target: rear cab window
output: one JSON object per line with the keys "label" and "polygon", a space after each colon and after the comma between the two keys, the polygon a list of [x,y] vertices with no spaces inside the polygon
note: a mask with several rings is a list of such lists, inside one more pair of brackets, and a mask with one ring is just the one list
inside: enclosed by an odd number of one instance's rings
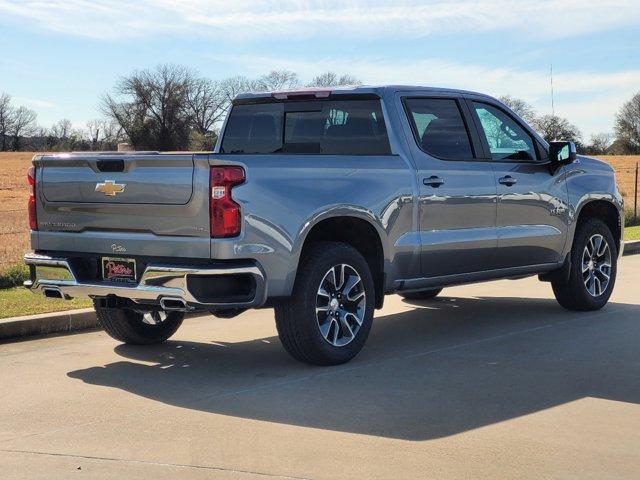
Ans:
{"label": "rear cab window", "polygon": [[315,154],[338,155],[390,155],[391,151],[384,119],[379,99],[328,99],[321,100],[256,103],[234,105],[229,116],[221,144],[221,153],[232,154]]}

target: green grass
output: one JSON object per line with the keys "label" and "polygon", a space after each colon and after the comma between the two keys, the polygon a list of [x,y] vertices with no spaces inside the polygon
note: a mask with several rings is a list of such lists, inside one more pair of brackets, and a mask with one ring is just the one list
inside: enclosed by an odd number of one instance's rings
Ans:
{"label": "green grass", "polygon": [[624,238],[626,241],[635,240],[640,240],[640,225],[635,226],[631,227],[626,227],[624,233]]}
{"label": "green grass", "polygon": [[53,312],[92,307],[92,303],[88,300],[74,299],[69,301],[58,299],[49,299],[40,294],[35,294],[23,287],[18,287],[7,289],[0,289],[0,318],[4,318],[34,314]]}

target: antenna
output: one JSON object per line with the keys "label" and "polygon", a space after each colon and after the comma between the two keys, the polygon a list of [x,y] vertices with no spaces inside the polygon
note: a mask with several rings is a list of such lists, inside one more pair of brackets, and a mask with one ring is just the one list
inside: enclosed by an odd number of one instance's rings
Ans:
{"label": "antenna", "polygon": [[551,62],[550,69],[550,76],[551,96],[551,100],[552,116],[555,116],[554,99],[554,95],[553,76],[553,65]]}

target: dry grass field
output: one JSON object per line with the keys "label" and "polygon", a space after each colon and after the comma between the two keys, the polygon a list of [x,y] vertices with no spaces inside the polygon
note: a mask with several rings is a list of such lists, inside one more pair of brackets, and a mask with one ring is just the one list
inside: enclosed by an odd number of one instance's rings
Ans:
{"label": "dry grass field", "polygon": [[636,164],[640,163],[640,156],[602,156],[601,159],[606,161],[612,165],[616,171],[616,176],[620,190],[626,198],[627,201],[633,201],[635,178],[635,174]]}
{"label": "dry grass field", "polygon": [[24,252],[29,251],[27,204],[28,190],[26,176],[33,153],[8,153],[0,152],[0,271],[11,265],[19,262]]}
{"label": "dry grass field", "polygon": [[[26,208],[28,191],[26,181],[26,172],[34,153],[4,153],[0,153],[0,271],[9,266],[20,262],[23,253],[29,250],[28,223]],[[640,156],[603,156],[602,159],[610,163],[616,171],[619,185],[627,200],[627,205],[632,208],[635,172],[636,163],[640,162]]]}

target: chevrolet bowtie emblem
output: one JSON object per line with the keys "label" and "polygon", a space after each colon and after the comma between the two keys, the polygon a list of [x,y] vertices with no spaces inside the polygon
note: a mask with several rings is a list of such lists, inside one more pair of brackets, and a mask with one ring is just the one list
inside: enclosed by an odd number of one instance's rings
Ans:
{"label": "chevrolet bowtie emblem", "polygon": [[116,183],[112,180],[106,180],[103,182],[98,182],[95,187],[95,191],[103,193],[108,196],[116,196],[116,194],[121,193],[125,190],[126,184],[120,184]]}

